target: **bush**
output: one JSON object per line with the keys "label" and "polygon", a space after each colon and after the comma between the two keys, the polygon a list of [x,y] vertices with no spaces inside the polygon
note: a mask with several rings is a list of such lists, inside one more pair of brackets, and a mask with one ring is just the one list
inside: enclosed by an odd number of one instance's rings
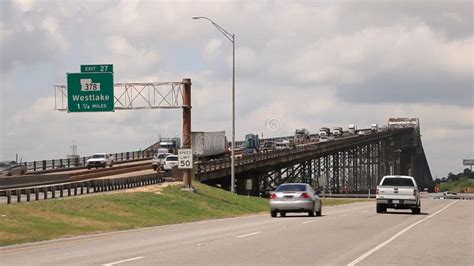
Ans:
{"label": "bush", "polygon": [[440,184],[440,191],[444,192],[445,191],[464,192],[464,189],[468,187],[469,191],[474,192],[474,182],[467,177],[463,176],[458,179],[459,180],[445,182]]}

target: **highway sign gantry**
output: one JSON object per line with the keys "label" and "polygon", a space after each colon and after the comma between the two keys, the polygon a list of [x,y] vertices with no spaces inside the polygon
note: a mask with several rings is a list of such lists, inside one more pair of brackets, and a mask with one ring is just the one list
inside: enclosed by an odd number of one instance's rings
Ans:
{"label": "highway sign gantry", "polygon": [[114,92],[113,73],[109,72],[93,72],[89,73],[68,73],[67,76],[68,100],[68,112],[107,112],[114,111]]}

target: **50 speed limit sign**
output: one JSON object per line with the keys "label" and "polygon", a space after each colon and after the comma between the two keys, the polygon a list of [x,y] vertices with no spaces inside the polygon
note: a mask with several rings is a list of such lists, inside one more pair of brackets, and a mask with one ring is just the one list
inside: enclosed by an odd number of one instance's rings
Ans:
{"label": "50 speed limit sign", "polygon": [[178,151],[178,168],[181,169],[192,169],[193,167],[193,159],[192,150],[190,149],[181,149],[179,150]]}

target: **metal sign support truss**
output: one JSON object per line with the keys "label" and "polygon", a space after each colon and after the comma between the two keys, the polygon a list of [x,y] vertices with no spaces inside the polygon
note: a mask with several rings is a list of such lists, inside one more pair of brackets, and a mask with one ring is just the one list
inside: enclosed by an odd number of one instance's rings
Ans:
{"label": "metal sign support truss", "polygon": [[[183,107],[184,97],[183,91],[185,82],[153,82],[149,83],[118,83],[114,84],[114,100],[115,110],[151,109],[157,109],[162,108],[164,109],[179,108]],[[67,111],[68,93],[66,85],[54,85],[55,91],[55,110],[62,111]]]}

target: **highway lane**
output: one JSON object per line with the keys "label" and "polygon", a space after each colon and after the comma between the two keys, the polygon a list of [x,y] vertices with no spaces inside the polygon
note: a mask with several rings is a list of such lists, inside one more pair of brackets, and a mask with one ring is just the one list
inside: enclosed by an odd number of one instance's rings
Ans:
{"label": "highway lane", "polygon": [[355,204],[323,208],[323,217],[309,217],[294,215],[284,218],[270,218],[269,214],[198,222],[103,234],[0,248],[0,259],[3,265],[143,265],[184,264],[206,265],[215,264],[259,264],[306,265],[327,264],[346,265],[358,259],[383,243],[387,243],[358,262],[358,265],[389,264],[468,264],[473,262],[473,240],[467,233],[474,231],[473,214],[474,201],[435,200],[425,199],[422,205],[422,215],[413,215],[406,211],[395,211],[385,214],[375,214],[375,202]]}

